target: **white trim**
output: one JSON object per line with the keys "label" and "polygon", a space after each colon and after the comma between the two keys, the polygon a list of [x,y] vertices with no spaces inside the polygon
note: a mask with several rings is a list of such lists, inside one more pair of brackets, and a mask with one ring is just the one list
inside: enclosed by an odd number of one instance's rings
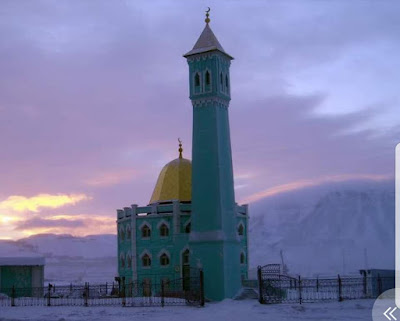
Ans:
{"label": "white trim", "polygon": [[170,228],[170,223],[164,219],[163,219],[159,221],[157,225],[157,229],[160,229],[161,225],[164,224],[168,227],[169,230]]}
{"label": "white trim", "polygon": [[141,260],[142,258],[146,253],[152,260],[152,256],[151,252],[146,249],[144,250],[143,250],[139,257],[140,257]]}
{"label": "white trim", "polygon": [[151,231],[152,229],[152,228],[151,224],[146,221],[143,221],[141,225],[139,226],[139,230],[142,230],[143,226],[146,225],[150,228]]}
{"label": "white trim", "polygon": [[160,250],[157,256],[158,258],[162,257],[160,256],[165,253],[165,255],[166,253],[168,257],[171,258],[170,252],[163,248],[164,249]]}

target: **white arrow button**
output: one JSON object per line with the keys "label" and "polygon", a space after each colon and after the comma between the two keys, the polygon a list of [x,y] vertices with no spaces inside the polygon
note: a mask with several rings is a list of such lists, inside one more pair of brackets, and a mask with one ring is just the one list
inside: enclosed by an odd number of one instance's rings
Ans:
{"label": "white arrow button", "polygon": [[397,320],[396,317],[393,316],[393,312],[398,308],[396,306],[390,313],[389,311],[389,315],[395,320]]}

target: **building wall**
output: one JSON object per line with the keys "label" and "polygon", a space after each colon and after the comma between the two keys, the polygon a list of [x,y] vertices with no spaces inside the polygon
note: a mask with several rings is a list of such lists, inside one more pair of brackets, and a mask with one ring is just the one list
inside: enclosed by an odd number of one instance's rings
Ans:
{"label": "building wall", "polygon": [[18,288],[24,288],[24,295],[29,296],[35,293],[34,288],[40,288],[44,286],[44,266],[18,266],[9,265],[5,266],[0,266],[0,292],[11,296],[11,291],[13,287]]}
{"label": "building wall", "polygon": [[[124,210],[118,210],[118,218],[117,222],[118,236],[118,272],[120,277],[125,277],[125,280],[128,284],[131,280],[142,282],[146,279],[150,279],[152,283],[157,283],[164,279],[174,280],[182,277],[182,254],[188,247],[189,234],[184,232],[187,224],[191,223],[190,203],[177,203],[175,206],[171,205],[161,205],[150,207],[137,207],[135,204],[132,208],[124,208]],[[243,224],[243,235],[238,235],[240,242],[240,247],[245,257],[244,263],[240,265],[240,272],[243,279],[247,279],[248,275],[248,253],[247,206],[236,206],[236,228]],[[151,258],[151,267],[142,267],[142,257],[146,252]],[[160,227],[163,222],[169,227],[169,235],[166,237],[160,236]],[[151,230],[151,234],[150,238],[142,238],[142,228],[145,224],[149,226]],[[160,261],[160,255],[165,252],[169,257],[169,266],[161,266]],[[131,266],[129,267],[127,260],[127,255],[131,255]],[[125,265],[123,268],[121,257],[125,258]],[[129,228],[131,230],[130,237],[128,232]],[[240,257],[234,259],[240,260]]]}

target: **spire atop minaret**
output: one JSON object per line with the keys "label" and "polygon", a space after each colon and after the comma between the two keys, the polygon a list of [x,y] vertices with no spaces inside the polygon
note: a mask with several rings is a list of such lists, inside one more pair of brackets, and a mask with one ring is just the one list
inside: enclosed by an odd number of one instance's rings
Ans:
{"label": "spire atop minaret", "polygon": [[229,57],[227,58],[233,59],[233,57],[226,53],[222,46],[214,34],[209,25],[210,20],[209,16],[210,8],[206,12],[206,20],[205,18],[206,25],[197,41],[194,46],[193,49],[184,55],[182,55],[186,58],[189,56],[202,53],[213,51],[219,51]]}
{"label": "spire atop minaret", "polygon": [[208,9],[206,12],[206,17],[205,22],[208,24],[210,22],[209,15],[210,10],[211,10],[209,6]]}
{"label": "spire atop minaret", "polygon": [[182,151],[183,153],[182,145],[182,140],[181,142],[180,138],[178,138],[179,146],[179,151],[178,149],[179,153],[179,158],[182,159]]}

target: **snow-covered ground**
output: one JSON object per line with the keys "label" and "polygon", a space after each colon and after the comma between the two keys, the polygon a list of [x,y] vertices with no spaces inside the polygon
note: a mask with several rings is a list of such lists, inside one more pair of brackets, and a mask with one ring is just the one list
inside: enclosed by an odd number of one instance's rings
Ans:
{"label": "snow-covered ground", "polygon": [[204,308],[190,307],[149,307],[145,308],[99,307],[8,307],[0,309],[0,321],[17,321],[21,320],[40,321],[76,321],[80,320],[91,321],[127,321],[137,320],[144,321],[148,320],[155,321],[161,320],[188,321],[211,321],[215,320],[222,321],[259,321],[263,321],[328,320],[352,321],[357,320],[368,321],[372,320],[371,312],[374,300],[361,300],[340,302],[284,305],[261,305],[255,300],[236,301],[226,300],[218,303],[208,303]]}

